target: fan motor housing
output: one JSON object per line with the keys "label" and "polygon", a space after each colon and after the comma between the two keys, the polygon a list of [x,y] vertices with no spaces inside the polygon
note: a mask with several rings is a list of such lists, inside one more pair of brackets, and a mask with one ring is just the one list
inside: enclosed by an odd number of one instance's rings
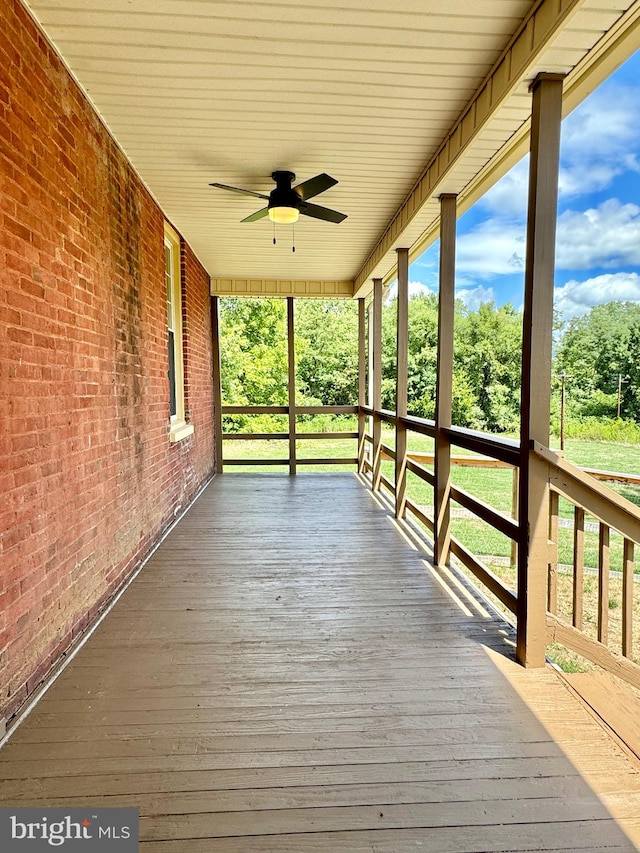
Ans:
{"label": "fan motor housing", "polygon": [[269,194],[268,208],[283,207],[289,207],[299,209],[302,200],[300,194],[291,186],[296,177],[292,171],[273,171],[272,178],[276,183],[276,188]]}

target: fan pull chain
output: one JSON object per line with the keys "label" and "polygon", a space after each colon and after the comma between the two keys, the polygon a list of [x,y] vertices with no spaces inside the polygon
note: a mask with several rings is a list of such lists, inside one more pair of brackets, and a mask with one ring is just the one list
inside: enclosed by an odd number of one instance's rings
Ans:
{"label": "fan pull chain", "polygon": [[276,233],[275,220],[273,223],[273,245],[276,245],[277,241],[276,240]]}
{"label": "fan pull chain", "polygon": [[294,254],[296,250],[295,245],[295,224],[293,224],[292,227],[292,251]]}

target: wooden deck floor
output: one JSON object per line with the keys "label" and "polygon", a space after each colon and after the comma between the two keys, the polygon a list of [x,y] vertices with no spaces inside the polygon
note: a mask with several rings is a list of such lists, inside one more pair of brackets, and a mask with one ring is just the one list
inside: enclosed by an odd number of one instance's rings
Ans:
{"label": "wooden deck floor", "polygon": [[514,663],[503,625],[486,617],[466,615],[440,586],[418,552],[408,546],[385,511],[353,475],[341,474],[287,476],[229,474],[217,478],[166,540],[96,632],[0,752],[0,805],[124,805],[140,807],[143,852],[238,853],[325,851],[400,853],[407,851],[633,851],[639,835],[640,791],[637,765],[608,737],[552,670],[524,671]]}

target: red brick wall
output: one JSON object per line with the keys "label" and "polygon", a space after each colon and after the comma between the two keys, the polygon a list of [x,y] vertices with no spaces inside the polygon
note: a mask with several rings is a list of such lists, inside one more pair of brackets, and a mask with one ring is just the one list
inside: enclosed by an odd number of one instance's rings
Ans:
{"label": "red brick wall", "polygon": [[140,561],[168,525],[212,473],[214,457],[211,368],[211,327],[207,275],[185,243],[182,249],[186,407],[196,432],[180,443],[170,444],[163,236],[163,216],[56,55],[17,0],[0,3],[0,433],[0,717],[12,714],[68,645]]}

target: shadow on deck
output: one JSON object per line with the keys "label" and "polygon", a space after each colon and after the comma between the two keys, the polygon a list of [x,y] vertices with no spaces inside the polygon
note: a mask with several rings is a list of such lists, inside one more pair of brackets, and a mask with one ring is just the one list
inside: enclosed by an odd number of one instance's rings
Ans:
{"label": "shadow on deck", "polygon": [[140,807],[142,850],[199,852],[330,851],[393,853],[428,851],[637,850],[640,808],[639,768],[605,733],[552,670],[525,671],[514,663],[508,629],[495,619],[464,614],[394,527],[392,519],[353,475],[231,475],[216,478],[143,569],[131,586],[0,753],[0,804]]}

